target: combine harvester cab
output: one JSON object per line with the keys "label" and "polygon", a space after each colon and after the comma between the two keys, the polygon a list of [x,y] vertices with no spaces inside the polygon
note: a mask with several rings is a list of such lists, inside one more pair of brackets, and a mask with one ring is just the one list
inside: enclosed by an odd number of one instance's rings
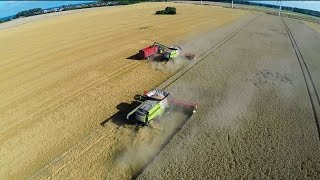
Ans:
{"label": "combine harvester cab", "polygon": [[134,121],[135,123],[139,125],[146,126],[148,125],[150,121],[160,117],[160,116],[166,112],[170,113],[169,109],[180,110],[178,111],[185,110],[192,113],[191,114],[191,115],[196,111],[197,105],[193,103],[189,103],[181,100],[176,99],[171,97],[170,93],[160,90],[155,90],[147,92],[143,97],[142,95],[140,99],[144,100],[141,104],[129,113],[127,115],[127,119],[130,120]]}
{"label": "combine harvester cab", "polygon": [[164,59],[168,60],[177,58],[180,54],[181,48],[177,46],[173,46],[175,47],[171,47],[167,48],[167,49],[163,55]]}

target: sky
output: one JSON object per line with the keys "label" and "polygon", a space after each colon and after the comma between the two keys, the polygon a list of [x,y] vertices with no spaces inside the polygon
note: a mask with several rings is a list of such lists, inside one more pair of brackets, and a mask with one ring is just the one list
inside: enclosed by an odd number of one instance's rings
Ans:
{"label": "sky", "polygon": [[[308,9],[318,11],[320,12],[320,1],[294,1],[282,0],[281,3],[283,6],[294,7],[305,9]],[[254,2],[262,3],[267,4],[279,5],[279,2],[277,1],[257,1],[251,0]]]}
{"label": "sky", "polygon": [[64,5],[75,4],[86,2],[90,2],[90,0],[85,1],[16,1],[3,1],[1,0],[0,3],[0,18],[9,16],[17,14],[20,11],[26,10],[34,8],[42,8],[42,9],[60,6]]}
{"label": "sky", "polygon": [[[43,8],[43,9],[52,7],[63,6],[61,5],[77,4],[83,2],[90,2],[90,0],[86,1],[87,0],[79,1],[47,1],[35,1],[37,0],[31,1],[17,1],[19,0],[13,1],[4,1],[0,0],[0,18],[3,17],[14,15],[20,11],[26,10],[34,8]],[[283,6],[295,7],[320,11],[320,1],[287,1],[283,0],[282,3]],[[278,5],[278,1],[262,1],[258,0],[260,1],[254,1],[257,2]],[[250,0],[253,1],[255,0]]]}

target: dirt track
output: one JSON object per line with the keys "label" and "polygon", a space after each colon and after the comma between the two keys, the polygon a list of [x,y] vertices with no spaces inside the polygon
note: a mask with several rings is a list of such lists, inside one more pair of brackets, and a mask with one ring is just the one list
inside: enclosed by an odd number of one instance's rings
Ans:
{"label": "dirt track", "polygon": [[296,41],[299,46],[301,50],[301,52],[305,60],[312,77],[313,77],[314,83],[317,90],[320,94],[320,77],[319,79],[320,74],[319,55],[320,35],[320,24],[310,23],[311,22],[306,23],[312,28],[310,28],[300,21],[296,21],[291,19],[286,19],[287,24],[296,40]]}
{"label": "dirt track", "polygon": [[[227,43],[209,56],[169,87],[168,90],[177,96],[199,102],[198,112],[170,142],[141,175],[139,179],[165,179],[169,177],[173,179],[308,179],[320,179],[320,149],[319,136],[305,82],[294,50],[286,30],[280,18],[275,16],[263,15],[258,18]],[[319,33],[308,28],[302,23],[289,19],[285,20],[297,40],[306,62],[311,70],[311,74],[318,82],[320,75],[318,70],[319,64],[319,50],[313,47],[319,47]],[[199,79],[197,82],[192,79]]]}
{"label": "dirt track", "polygon": [[104,128],[99,125],[117,111],[117,106],[121,109],[121,103],[129,103],[134,95],[153,88],[173,74],[160,71],[154,71],[151,64],[143,62],[125,59],[136,53],[138,49],[156,41],[169,44],[183,40],[234,21],[249,12],[214,7],[174,4],[179,14],[175,16],[153,16],[154,11],[173,5],[169,3],[144,3],[135,5],[105,9],[100,9],[36,20],[30,23],[1,30],[0,37],[0,91],[0,99],[2,103],[0,107],[0,179],[14,178],[39,177],[44,176],[66,178],[96,177],[96,178],[129,177],[139,169],[126,168],[122,171],[114,167],[115,157],[123,151],[128,144],[140,144],[139,138],[148,138],[149,130],[143,130],[133,137],[134,129],[130,128],[117,129],[119,120],[107,124]]}

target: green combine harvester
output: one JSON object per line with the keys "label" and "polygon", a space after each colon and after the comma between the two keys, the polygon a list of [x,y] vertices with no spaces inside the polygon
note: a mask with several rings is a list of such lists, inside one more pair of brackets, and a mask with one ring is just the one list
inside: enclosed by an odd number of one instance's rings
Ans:
{"label": "green combine harvester", "polygon": [[181,50],[181,47],[177,46],[168,47],[156,42],[153,44],[156,45],[160,48],[159,49],[160,54],[162,54],[164,59],[167,60],[173,59],[177,58],[180,54]]}
{"label": "green combine harvester", "polygon": [[145,95],[140,97],[140,99],[142,102],[141,104],[129,113],[127,115],[127,119],[133,121],[137,124],[143,126],[148,126],[149,122],[160,116],[171,106],[179,106],[179,107],[187,109],[192,110],[193,114],[195,112],[197,108],[197,104],[185,102],[171,97],[170,93],[160,90],[154,90],[149,92],[145,93]]}

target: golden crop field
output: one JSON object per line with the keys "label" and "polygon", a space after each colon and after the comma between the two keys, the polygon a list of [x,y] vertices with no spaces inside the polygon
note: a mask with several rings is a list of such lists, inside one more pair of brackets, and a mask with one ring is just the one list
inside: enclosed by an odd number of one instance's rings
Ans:
{"label": "golden crop field", "polygon": [[312,22],[305,22],[307,25],[316,31],[320,32],[320,24]]}
{"label": "golden crop field", "polygon": [[[127,59],[140,49],[157,41],[167,44],[171,44],[183,41],[184,39],[229,23],[246,14],[246,11],[228,9],[219,7],[166,3],[143,3],[133,5],[105,8],[50,17],[6,29],[0,30],[0,168],[0,179],[11,178],[25,178],[31,176],[70,149],[98,127],[105,120],[117,112],[116,106],[121,103],[130,101],[134,95],[156,87],[173,74],[169,73],[153,70],[148,62]],[[167,6],[176,6],[178,14],[174,16],[154,16],[156,10],[163,9]],[[88,158],[95,156],[95,152],[87,154]],[[110,137],[110,141],[114,141],[115,137]]]}

